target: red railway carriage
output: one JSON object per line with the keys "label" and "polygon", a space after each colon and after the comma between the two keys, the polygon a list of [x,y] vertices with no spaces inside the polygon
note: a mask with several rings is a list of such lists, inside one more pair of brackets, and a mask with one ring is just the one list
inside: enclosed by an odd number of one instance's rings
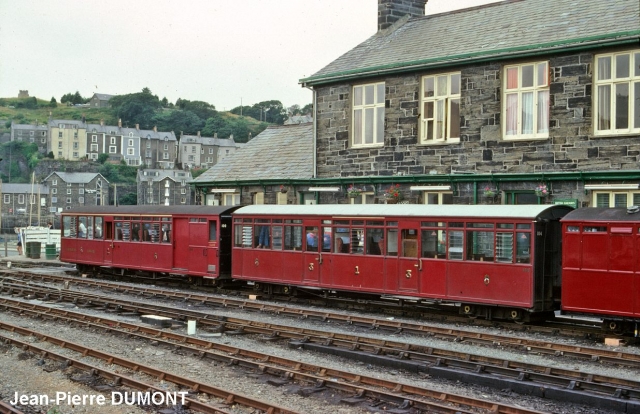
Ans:
{"label": "red railway carriage", "polygon": [[77,264],[79,269],[85,271],[95,270],[102,266],[124,270],[133,270],[164,274],[177,274],[215,279],[229,275],[231,267],[231,212],[237,207],[195,206],[94,206],[68,210],[62,213],[62,230],[60,260]]}
{"label": "red railway carriage", "polygon": [[447,205],[315,205],[293,206],[254,205],[237,209],[233,215],[233,278],[250,282],[267,291],[289,292],[293,289],[310,289],[375,294],[383,297],[458,304],[462,313],[477,316],[528,320],[532,312],[550,312],[559,308],[561,226],[558,220],[570,211],[570,207],[546,205],[481,206]]}
{"label": "red railway carriage", "polygon": [[562,219],[563,245],[562,310],[568,312],[595,315],[604,318],[603,328],[615,331],[633,331],[640,320],[640,214],[637,208],[586,208],[573,211]]}

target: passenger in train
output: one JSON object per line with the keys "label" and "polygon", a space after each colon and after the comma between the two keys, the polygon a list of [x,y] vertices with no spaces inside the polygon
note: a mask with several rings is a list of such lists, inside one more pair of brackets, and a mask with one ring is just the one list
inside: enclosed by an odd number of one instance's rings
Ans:
{"label": "passenger in train", "polygon": [[167,242],[167,244],[170,240],[170,230],[169,225],[165,224],[163,224],[162,229],[162,242]]}
{"label": "passenger in train", "polygon": [[325,232],[323,236],[323,245],[322,250],[326,252],[329,252],[331,249],[331,233],[329,232]]}
{"label": "passenger in train", "polygon": [[135,223],[134,222],[132,229],[131,241],[140,241],[140,236],[139,238],[140,232],[140,228],[139,224]]}
{"label": "passenger in train", "polygon": [[317,251],[318,242],[317,229],[318,228],[312,228],[308,230],[307,237],[307,250],[316,251]]}
{"label": "passenger in train", "polygon": [[87,231],[84,222],[80,222],[79,226],[79,230],[78,237],[81,238],[86,238],[86,233]]}
{"label": "passenger in train", "polygon": [[259,232],[258,244],[257,248],[268,248],[269,246],[269,227],[267,226],[261,226]]}
{"label": "passenger in train", "polygon": [[95,231],[95,238],[97,239],[102,238],[102,229],[100,225],[98,224],[96,224]]}

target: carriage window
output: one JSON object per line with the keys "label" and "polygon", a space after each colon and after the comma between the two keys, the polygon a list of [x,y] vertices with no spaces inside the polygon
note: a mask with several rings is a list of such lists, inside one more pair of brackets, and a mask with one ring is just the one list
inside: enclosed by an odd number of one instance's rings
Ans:
{"label": "carriage window", "polygon": [[102,231],[103,225],[103,218],[101,217],[95,217],[94,222],[94,238],[97,239],[102,239],[103,237],[103,229]]}
{"label": "carriage window", "polygon": [[376,255],[381,255],[383,251],[384,247],[384,243],[383,238],[384,232],[382,228],[368,228],[367,231],[366,244],[367,250],[367,254]]}
{"label": "carriage window", "polygon": [[150,241],[153,243],[158,243],[160,238],[160,224],[155,222],[151,224],[150,237]]}
{"label": "carriage window", "polygon": [[351,231],[351,254],[364,254],[364,228],[352,228]]}
{"label": "carriage window", "polygon": [[215,221],[209,221],[209,241],[217,241],[217,222]]}
{"label": "carriage window", "polygon": [[496,235],[496,257],[497,261],[502,262],[513,263],[513,233],[499,232]]}
{"label": "carriage window", "polygon": [[150,242],[151,240],[151,223],[143,223],[141,227],[141,234],[140,232],[141,241],[146,242]]}
{"label": "carriage window", "polygon": [[255,240],[254,246],[258,248],[270,248],[271,243],[269,231],[270,229],[268,225],[263,224],[261,225],[257,225],[253,228],[256,235]]}
{"label": "carriage window", "polygon": [[530,233],[518,232],[516,235],[516,259],[517,263],[530,263]]}
{"label": "carriage window", "polygon": [[423,229],[421,235],[422,248],[421,257],[428,258],[444,258],[445,250],[446,232],[443,230],[432,229],[428,230]]}
{"label": "carriage window", "polygon": [[418,257],[417,238],[417,231],[413,229],[405,229],[401,231],[402,247],[401,257]]}
{"label": "carriage window", "polygon": [[82,216],[79,219],[77,238],[87,238],[87,217]]}
{"label": "carriage window", "polygon": [[462,260],[463,256],[463,231],[449,231],[448,249],[449,259],[452,260]]}
{"label": "carriage window", "polygon": [[318,227],[312,226],[314,227],[306,227],[305,231],[306,237],[306,250],[309,251],[318,252],[319,242]]}
{"label": "carriage window", "polygon": [[236,233],[235,247],[252,247],[252,229],[251,225],[237,225],[235,235]]}
{"label": "carriage window", "polygon": [[567,226],[567,232],[579,232],[579,226]]}
{"label": "carriage window", "polygon": [[[387,249],[386,254],[390,256],[398,256],[398,229],[387,229]],[[397,226],[397,221],[396,224]]]}
{"label": "carriage window", "polygon": [[336,228],[334,234],[334,252],[339,253],[350,253],[350,242],[351,242],[348,228]]}
{"label": "carriage window", "polygon": [[282,250],[282,239],[283,229],[281,225],[279,226],[273,226],[271,230],[272,230],[272,246],[274,250]]}
{"label": "carriage window", "polygon": [[164,243],[170,243],[171,239],[171,229],[172,231],[171,223],[164,223],[162,224],[161,233],[161,242]]}
{"label": "carriage window", "polygon": [[302,230],[303,230],[302,226],[285,226],[284,243],[284,250],[291,250],[300,251],[302,248],[302,236],[303,238]]}
{"label": "carriage window", "polygon": [[64,237],[76,237],[76,217],[74,216],[65,216],[64,215],[63,220]]}
{"label": "carriage window", "polygon": [[131,237],[131,241],[140,241],[141,228],[139,222],[133,222],[132,225]]}
{"label": "carriage window", "polygon": [[466,259],[476,261],[494,261],[494,232],[478,231],[467,231]]}
{"label": "carriage window", "polygon": [[585,226],[583,229],[584,232],[605,232],[607,231],[607,227],[605,226]]}
{"label": "carriage window", "polygon": [[126,241],[130,241],[130,227],[130,222],[123,222],[122,225],[122,236],[121,240]]}
{"label": "carriage window", "polygon": [[331,228],[329,227],[323,227],[323,232],[322,251],[325,252],[331,252],[331,240],[332,242],[331,233]]}
{"label": "carriage window", "polygon": [[516,229],[531,229],[531,224],[517,224],[516,227]]}

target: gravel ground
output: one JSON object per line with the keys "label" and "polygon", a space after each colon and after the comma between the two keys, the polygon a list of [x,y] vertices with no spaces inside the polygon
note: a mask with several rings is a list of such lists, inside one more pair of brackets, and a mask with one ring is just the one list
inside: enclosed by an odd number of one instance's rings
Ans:
{"label": "gravel ground", "polygon": [[[206,383],[270,401],[298,412],[358,414],[372,411],[337,403],[339,395],[315,395],[304,397],[294,392],[294,387],[277,387],[266,384],[264,379],[246,372],[242,368],[232,367],[177,354],[144,341],[105,335],[100,332],[66,326],[60,323],[31,319],[0,312],[0,320],[45,332],[129,359],[169,370],[176,374],[199,379]],[[224,336],[208,338],[208,340],[319,365],[343,369],[362,375],[437,389],[442,392],[470,396],[546,412],[563,413],[592,413],[609,414],[609,411],[518,395],[508,390],[497,390],[373,366],[356,361],[288,348],[286,342],[263,342],[252,336]],[[37,364],[37,359],[18,360],[21,351],[4,346],[0,351],[0,397],[7,402],[16,393],[53,395],[58,391],[68,391],[74,394],[96,394],[97,392],[67,379],[62,371],[46,372]],[[507,357],[512,360],[530,363],[541,363],[553,367],[630,379],[638,379],[638,370],[612,367],[593,362],[573,361],[566,358],[528,354],[511,350],[476,346],[402,334],[367,331],[366,336],[479,354],[491,357]],[[217,309],[210,312],[217,315],[236,317],[326,331],[363,334],[364,330],[353,326],[340,326],[325,322],[287,318],[269,314],[252,313],[228,309]],[[59,406],[59,413],[107,412],[143,412],[133,407],[100,407],[98,412],[93,406]],[[576,345],[586,345],[580,340],[554,337],[555,341]],[[531,336],[524,333],[507,332],[476,327],[476,331]],[[101,314],[95,311],[77,308],[73,311]],[[117,318],[131,322],[138,323],[138,318]],[[33,407],[35,412],[47,412],[45,408]],[[625,352],[637,351],[637,348],[627,347]],[[50,344],[38,342],[39,346],[47,348]],[[538,334],[535,339],[542,339]]]}

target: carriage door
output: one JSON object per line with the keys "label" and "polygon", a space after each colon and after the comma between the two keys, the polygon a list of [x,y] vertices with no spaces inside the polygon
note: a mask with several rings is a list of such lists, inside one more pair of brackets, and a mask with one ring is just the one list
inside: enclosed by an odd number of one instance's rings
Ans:
{"label": "carriage door", "polygon": [[419,254],[419,222],[414,223],[410,222],[401,222],[399,225],[398,265],[398,291],[416,292],[418,291],[420,276],[421,266]]}
{"label": "carriage door", "polygon": [[[189,263],[188,267],[191,272],[206,273],[208,268],[209,228],[207,218],[190,217],[189,220]],[[213,260],[215,260],[215,253],[212,252]]]}
{"label": "carriage door", "polygon": [[316,220],[311,221],[306,221],[304,226],[305,244],[303,250],[303,255],[304,259],[303,263],[304,269],[304,278],[305,284],[319,284],[322,265],[321,254],[323,242],[323,234],[321,231],[320,222]]}
{"label": "carriage door", "polygon": [[181,269],[185,270],[189,269],[189,222],[187,218],[180,218],[174,217],[173,224],[173,252],[174,256],[173,265],[173,269]]}

